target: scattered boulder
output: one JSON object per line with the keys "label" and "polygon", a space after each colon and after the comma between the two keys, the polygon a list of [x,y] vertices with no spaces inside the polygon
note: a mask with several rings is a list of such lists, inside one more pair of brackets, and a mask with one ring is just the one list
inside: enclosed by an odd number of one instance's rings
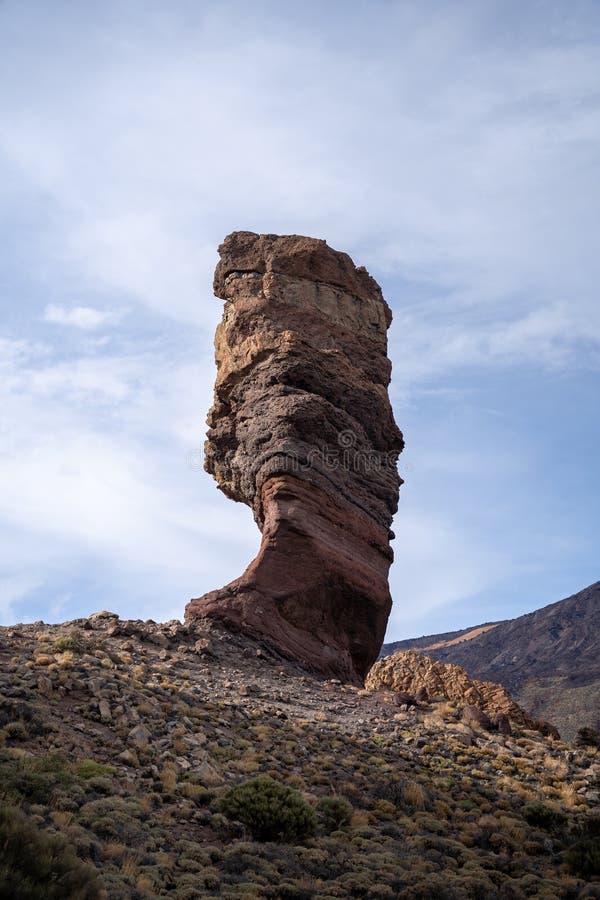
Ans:
{"label": "scattered boulder", "polygon": [[92,615],[88,616],[88,621],[93,623],[98,621],[117,620],[119,619],[119,615],[115,613],[105,610],[90,614]]}
{"label": "scattered boulder", "polygon": [[139,764],[138,756],[131,749],[126,749],[117,755],[117,760],[125,765],[137,768]]}
{"label": "scattered boulder", "polygon": [[405,706],[406,711],[412,707],[418,707],[418,703],[416,697],[412,694],[404,691],[400,691],[395,694],[394,701],[395,699],[395,704],[399,707]]}
{"label": "scattered boulder", "polygon": [[127,741],[138,749],[142,749],[148,746],[151,734],[145,725],[141,724],[134,727],[129,733],[127,737]]}
{"label": "scattered boulder", "polygon": [[531,727],[547,737],[550,737],[557,740],[561,739],[560,733],[556,727],[550,723],[544,720],[535,720],[531,723]]}
{"label": "scattered boulder", "polygon": [[498,731],[498,732],[506,737],[510,737],[512,734],[512,730],[509,718],[505,713],[501,713],[496,715],[494,723],[495,727]]}
{"label": "scattered boulder", "polygon": [[488,731],[492,730],[492,724],[490,718],[483,710],[476,706],[472,705],[466,705],[462,711],[461,717],[463,722],[467,724],[476,725]]}

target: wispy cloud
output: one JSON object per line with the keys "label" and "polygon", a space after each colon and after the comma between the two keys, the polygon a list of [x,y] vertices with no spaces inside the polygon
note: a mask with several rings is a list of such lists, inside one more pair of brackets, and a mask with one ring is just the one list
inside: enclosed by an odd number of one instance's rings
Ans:
{"label": "wispy cloud", "polygon": [[[600,349],[600,257],[597,251],[597,211],[600,204],[600,17],[594,4],[565,5],[461,2],[431,9],[422,3],[326,4],[224,3],[109,1],[84,10],[58,2],[51,11],[10,1],[0,4],[0,232],[7,247],[0,279],[6,322],[0,342],[0,536],[7,581],[3,596],[11,609],[37,585],[51,585],[57,596],[77,596],[71,573],[85,572],[139,609],[151,602],[156,617],[191,593],[214,587],[239,573],[258,541],[250,516],[217,494],[209,477],[185,466],[186,456],[200,443],[213,383],[212,336],[221,308],[210,292],[217,245],[233,228],[314,234],[349,252],[377,276],[395,310],[390,349],[394,370],[393,394],[402,427],[412,411],[407,454],[419,453],[424,479],[407,472],[413,499],[400,508],[393,583],[399,598],[410,596],[412,609],[432,610],[494,589],[535,526],[496,521],[497,494],[485,490],[502,473],[518,495],[527,497],[536,471],[556,464],[540,437],[535,459],[508,475],[502,434],[495,434],[494,452],[484,453],[481,383],[516,372],[574,373],[597,368]],[[435,434],[437,461],[420,440],[442,391],[451,414]],[[469,372],[468,404],[482,415],[477,426],[456,428]],[[464,485],[462,497],[448,496],[449,482]],[[15,533],[24,551],[15,553]]]}
{"label": "wispy cloud", "polygon": [[[470,309],[484,305],[498,330],[559,304],[567,323],[585,308],[598,327],[597,285],[600,271],[594,244],[600,127],[597,93],[600,66],[594,37],[583,29],[576,40],[557,43],[548,24],[510,45],[493,42],[500,21],[511,14],[493,3],[484,16],[472,4],[460,4],[433,18],[409,3],[404,11],[387,3],[369,23],[355,13],[345,18],[349,42],[332,40],[340,21],[323,16],[321,38],[268,3],[251,14],[237,3],[199,13],[185,3],[157,13],[166,41],[149,21],[145,29],[129,28],[110,6],[78,34],[79,52],[89,57],[77,79],[69,79],[71,61],[56,57],[44,83],[14,85],[14,74],[37,69],[35,60],[49,52],[44,32],[35,32],[10,54],[12,81],[5,72],[0,146],[19,174],[54,205],[52,252],[86,279],[183,321],[213,324],[201,297],[210,280],[218,241],[233,227],[314,233],[355,252],[362,262],[430,288],[434,300],[468,330]],[[568,329],[563,341],[578,341],[577,329]],[[352,43],[359,23],[363,41]],[[52,29],[53,40],[71,40]],[[239,39],[231,41],[233,19]]]}
{"label": "wispy cloud", "polygon": [[107,311],[85,306],[78,306],[69,308],[55,304],[48,304],[45,309],[43,318],[45,322],[87,330],[94,330],[115,320],[119,317],[113,312]]}
{"label": "wispy cloud", "polygon": [[[56,586],[81,577],[80,559],[104,569],[104,578],[112,572],[112,602],[127,603],[131,614],[143,614],[148,595],[147,576],[151,569],[156,582],[151,592],[154,616],[181,614],[187,598],[215,586],[215,576],[227,581],[249,561],[257,543],[256,531],[248,513],[245,527],[233,505],[221,500],[209,478],[189,465],[189,451],[200,443],[201,429],[197,422],[198,411],[207,407],[198,366],[186,360],[176,364],[151,348],[138,356],[105,358],[83,357],[64,362],[53,358],[52,348],[5,341],[4,371],[0,387],[2,439],[0,477],[0,570],[6,573],[4,616],[11,616],[21,595],[49,578]],[[15,553],[13,535],[18,535],[27,554]],[[231,551],[224,560],[216,549],[226,542]],[[131,596],[132,582],[138,577],[139,585]],[[161,584],[169,585],[161,599]],[[34,575],[23,578],[23,568]],[[83,602],[74,595],[71,602]]]}

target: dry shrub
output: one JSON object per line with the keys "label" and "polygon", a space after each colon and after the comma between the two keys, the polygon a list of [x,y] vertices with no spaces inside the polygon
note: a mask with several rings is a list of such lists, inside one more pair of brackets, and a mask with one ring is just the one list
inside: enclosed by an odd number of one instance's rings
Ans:
{"label": "dry shrub", "polygon": [[407,806],[411,807],[416,810],[425,810],[427,807],[428,798],[425,790],[421,784],[415,781],[408,781],[403,784],[402,791],[404,800]]}
{"label": "dry shrub", "polygon": [[170,763],[166,763],[160,774],[160,778],[164,793],[172,793],[175,791],[177,784],[177,771],[175,766]]}

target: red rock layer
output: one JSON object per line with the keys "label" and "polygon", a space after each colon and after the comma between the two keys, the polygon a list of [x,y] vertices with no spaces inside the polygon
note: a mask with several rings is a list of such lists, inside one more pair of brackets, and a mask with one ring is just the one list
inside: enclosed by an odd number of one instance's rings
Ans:
{"label": "red rock layer", "polygon": [[346,255],[332,250],[324,241],[303,237],[234,232],[222,243],[214,284],[215,294],[226,302],[215,340],[217,370],[214,404],[210,412],[205,466],[227,496],[250,505],[263,536],[259,554],[240,577],[225,587],[190,602],[186,610],[186,620],[211,616],[234,628],[271,642],[281,651],[317,671],[351,681],[363,678],[380,650],[391,605],[387,576],[392,557],[390,523],[397,506],[399,484],[396,461],[404,443],[393,417],[387,391],[391,367],[387,354],[387,332],[392,316],[376,282]]}

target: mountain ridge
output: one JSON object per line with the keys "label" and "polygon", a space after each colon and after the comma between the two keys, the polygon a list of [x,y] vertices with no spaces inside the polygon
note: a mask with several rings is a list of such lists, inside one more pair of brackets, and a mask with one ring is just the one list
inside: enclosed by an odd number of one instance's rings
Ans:
{"label": "mountain ridge", "polygon": [[570,596],[513,619],[479,625],[451,632],[384,644],[381,657],[400,650],[414,649],[442,662],[449,662],[462,666],[472,677],[497,682],[505,686],[532,715],[549,720],[571,740],[579,727],[600,725],[600,580]]}

